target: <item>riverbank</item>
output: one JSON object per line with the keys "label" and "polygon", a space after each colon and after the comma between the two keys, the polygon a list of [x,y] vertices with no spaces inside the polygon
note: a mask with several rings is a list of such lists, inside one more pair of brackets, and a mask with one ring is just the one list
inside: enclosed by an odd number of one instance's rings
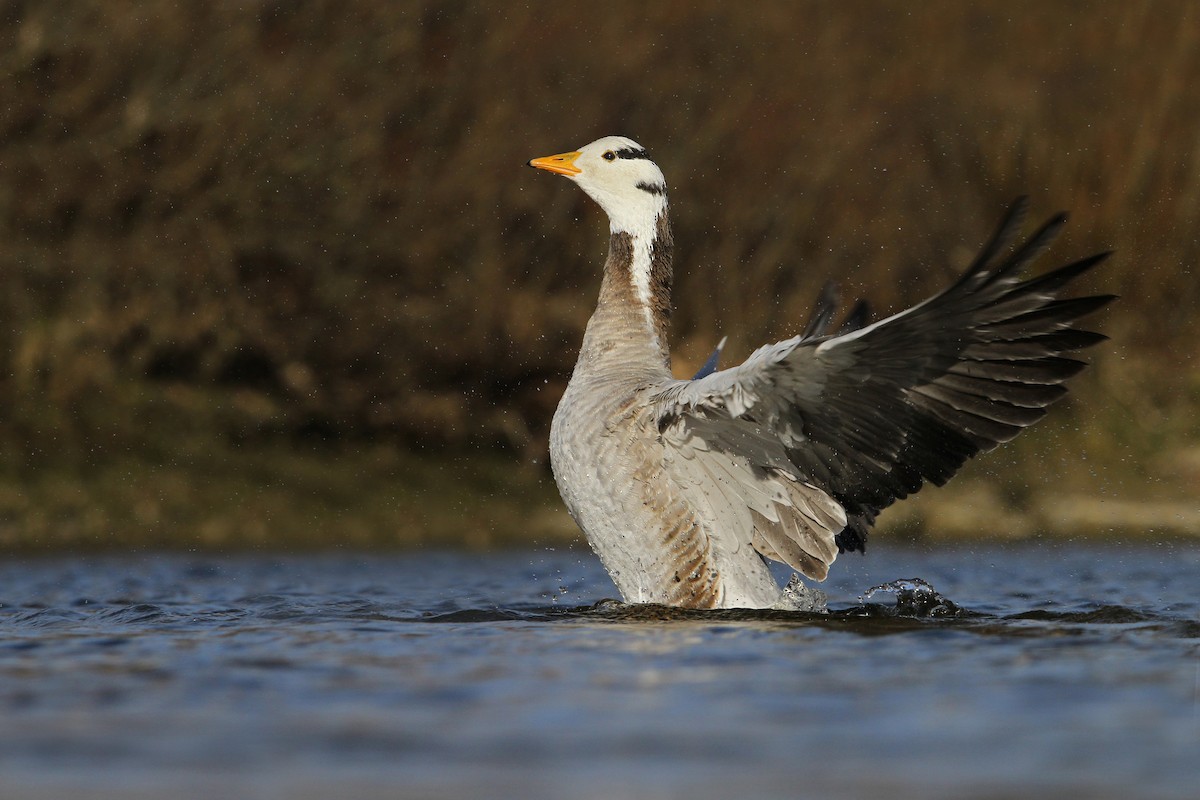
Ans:
{"label": "riverbank", "polygon": [[[156,549],[192,551],[435,548],[483,549],[516,546],[583,546],[582,538],[564,510],[545,466],[494,453],[405,452],[391,446],[321,448],[274,445],[241,448],[227,445],[166,459],[114,458],[89,467],[48,467],[0,476],[0,551],[9,553],[71,550]],[[1200,536],[1200,508],[1194,489],[1200,479],[1200,449],[1183,449],[1157,460],[1158,472],[1145,472],[1145,463],[1119,474],[1112,461],[1086,468],[1087,460],[1044,460],[1038,475],[1031,474],[1032,456],[1012,449],[978,458],[945,488],[931,487],[889,509],[880,519],[877,536],[893,541],[1055,538],[1152,539]],[[1054,447],[1051,435],[1042,447]]]}

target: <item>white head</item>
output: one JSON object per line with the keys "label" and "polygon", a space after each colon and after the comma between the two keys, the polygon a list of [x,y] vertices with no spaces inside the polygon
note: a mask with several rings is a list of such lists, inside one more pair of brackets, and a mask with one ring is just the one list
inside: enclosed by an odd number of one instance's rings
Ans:
{"label": "white head", "polygon": [[636,235],[654,235],[656,219],[665,211],[667,205],[665,179],[660,169],[649,158],[644,148],[629,138],[617,136],[608,136],[597,140],[575,151],[534,159],[527,163],[531,166],[561,174],[575,181],[609,215],[611,232],[626,232]]}

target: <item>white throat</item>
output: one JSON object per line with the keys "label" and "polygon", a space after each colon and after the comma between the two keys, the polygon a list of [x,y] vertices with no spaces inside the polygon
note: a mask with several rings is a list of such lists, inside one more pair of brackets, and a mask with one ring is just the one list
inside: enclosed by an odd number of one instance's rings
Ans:
{"label": "white throat", "polygon": [[610,232],[615,233],[625,232],[630,235],[632,248],[631,279],[636,296],[649,313],[651,295],[652,251],[658,232],[658,219],[667,212],[667,202],[664,194],[650,196],[654,199],[653,205],[640,210],[637,214],[610,215]]}

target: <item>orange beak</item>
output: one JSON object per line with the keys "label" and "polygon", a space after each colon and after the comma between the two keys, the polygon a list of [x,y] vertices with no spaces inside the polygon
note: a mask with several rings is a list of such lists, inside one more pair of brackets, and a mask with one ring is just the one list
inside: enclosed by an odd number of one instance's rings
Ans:
{"label": "orange beak", "polygon": [[582,154],[576,151],[536,158],[529,161],[528,166],[546,170],[558,174],[569,176],[580,174],[582,170],[574,165],[574,161]]}

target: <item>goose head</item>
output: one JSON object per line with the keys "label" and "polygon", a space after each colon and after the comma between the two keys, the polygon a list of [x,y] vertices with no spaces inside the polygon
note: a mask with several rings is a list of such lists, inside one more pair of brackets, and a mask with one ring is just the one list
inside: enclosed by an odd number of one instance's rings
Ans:
{"label": "goose head", "polygon": [[527,165],[568,177],[601,206],[609,218],[611,231],[635,234],[654,231],[656,220],[666,209],[666,188],[663,174],[641,145],[626,137],[607,136],[574,151],[532,159]]}

